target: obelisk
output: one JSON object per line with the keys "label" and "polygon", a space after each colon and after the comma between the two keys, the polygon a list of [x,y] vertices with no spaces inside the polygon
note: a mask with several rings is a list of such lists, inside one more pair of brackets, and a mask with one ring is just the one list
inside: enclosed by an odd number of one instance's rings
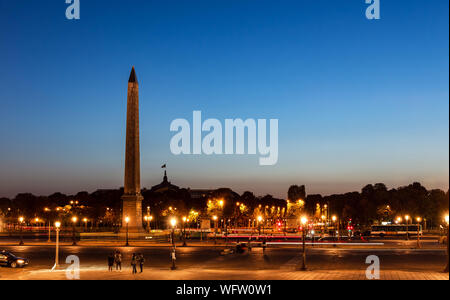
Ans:
{"label": "obelisk", "polygon": [[136,73],[133,66],[128,83],[127,106],[126,137],[125,170],[124,181],[124,194],[122,197],[123,202],[122,219],[122,231],[126,230],[127,223],[126,220],[128,220],[128,231],[131,233],[145,232],[142,225],[142,202],[143,198],[141,194],[140,181],[140,154],[139,131],[139,90]]}

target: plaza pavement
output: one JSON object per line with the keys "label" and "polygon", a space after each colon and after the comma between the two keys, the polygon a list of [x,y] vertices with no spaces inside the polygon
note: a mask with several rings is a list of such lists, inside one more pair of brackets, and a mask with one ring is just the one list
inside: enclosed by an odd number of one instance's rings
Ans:
{"label": "plaza pavement", "polygon": [[[120,271],[108,272],[104,266],[92,266],[87,268],[82,268],[80,272],[80,279],[83,280],[367,280],[364,270],[313,270],[307,271],[285,270],[270,271],[264,270],[218,270],[198,268],[193,268],[174,270],[154,268],[145,268],[144,273],[131,274],[131,268],[127,267]],[[449,280],[449,274],[438,272],[418,272],[408,271],[380,270],[380,280]],[[66,280],[66,270],[33,270],[29,271],[25,270],[14,270],[14,274],[10,274],[6,277],[0,273],[0,280],[4,279],[21,280]]]}

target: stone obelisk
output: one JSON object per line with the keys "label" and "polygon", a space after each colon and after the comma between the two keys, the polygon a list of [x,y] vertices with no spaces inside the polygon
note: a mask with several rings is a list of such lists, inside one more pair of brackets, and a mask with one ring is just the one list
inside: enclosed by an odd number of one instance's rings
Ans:
{"label": "stone obelisk", "polygon": [[125,168],[124,185],[124,194],[122,197],[123,202],[122,219],[122,231],[126,231],[126,221],[128,218],[128,231],[131,233],[145,232],[142,225],[142,202],[143,198],[141,194],[140,181],[140,154],[139,131],[139,90],[136,73],[133,66],[128,83],[127,106],[126,141]]}

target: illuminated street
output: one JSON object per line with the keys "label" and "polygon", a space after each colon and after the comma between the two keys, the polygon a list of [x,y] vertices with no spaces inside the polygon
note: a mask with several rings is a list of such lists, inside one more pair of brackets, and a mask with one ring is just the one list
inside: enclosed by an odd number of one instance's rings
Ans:
{"label": "illuminated street", "polygon": [[[171,272],[170,267],[169,248],[160,246],[142,247],[125,247],[119,248],[124,256],[123,271],[107,272],[107,255],[117,248],[109,247],[95,247],[85,246],[77,247],[65,246],[61,247],[61,267],[59,271],[50,271],[54,261],[54,247],[46,246],[9,246],[3,248],[16,254],[30,259],[30,265],[24,269],[17,269],[1,268],[0,279],[66,279],[64,270],[66,265],[62,264],[68,255],[75,255],[79,257],[81,270],[80,275],[81,279],[179,279],[187,280],[194,279],[202,280],[213,279],[259,279],[263,280],[298,279],[365,279],[365,271],[368,265],[364,263],[368,255],[377,255],[380,259],[381,279],[449,279],[447,274],[442,273],[446,257],[444,249],[434,250],[412,250],[403,249],[395,250],[373,249],[326,249],[322,248],[308,249],[308,272],[301,272],[295,270],[300,262],[300,251],[295,248],[275,248],[267,249],[264,255],[261,248],[254,248],[250,253],[236,254],[221,256],[219,254],[223,247],[216,248],[210,247],[177,247],[177,270]],[[144,254],[146,259],[145,268],[143,274],[131,275],[130,258],[133,252]]]}

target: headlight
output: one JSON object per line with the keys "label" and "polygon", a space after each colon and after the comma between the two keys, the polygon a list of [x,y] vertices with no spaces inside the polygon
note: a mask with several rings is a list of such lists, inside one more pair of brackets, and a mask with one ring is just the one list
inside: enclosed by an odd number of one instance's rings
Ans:
{"label": "headlight", "polygon": [[18,262],[16,263],[20,264],[24,264],[26,262],[24,260],[20,259],[16,261]]}

